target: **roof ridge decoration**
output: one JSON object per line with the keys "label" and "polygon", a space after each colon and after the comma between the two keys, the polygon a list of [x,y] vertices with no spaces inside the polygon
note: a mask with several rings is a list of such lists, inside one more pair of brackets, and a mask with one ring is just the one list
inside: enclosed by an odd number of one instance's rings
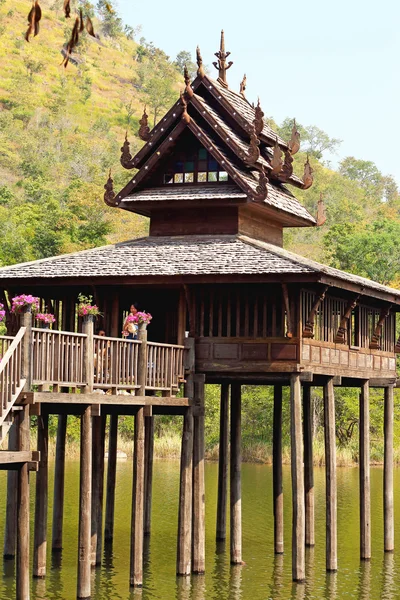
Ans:
{"label": "roof ridge decoration", "polygon": [[185,93],[181,91],[180,93],[180,97],[183,108],[182,119],[184,121],[187,123],[190,123],[191,118],[188,113],[187,110],[187,102],[185,97]]}
{"label": "roof ridge decoration", "polygon": [[307,159],[304,165],[303,183],[304,185],[303,189],[306,190],[310,188],[312,186],[313,182],[313,170],[309,161],[309,156],[307,152]]}
{"label": "roof ridge decoration", "polygon": [[264,117],[264,113],[261,108],[260,104],[260,100],[258,97],[258,102],[256,107],[255,108],[254,129],[255,127],[256,134],[259,138],[263,130],[264,126],[264,122],[263,117]]}
{"label": "roof ridge decoration", "polygon": [[288,182],[293,173],[293,159],[291,153],[289,149],[284,150],[284,156],[285,156],[282,168],[281,169],[278,176],[279,180],[284,183]]}
{"label": "roof ridge decoration", "polygon": [[293,125],[291,134],[291,138],[288,143],[288,146],[292,156],[294,155],[299,151],[300,147],[300,134],[297,128],[296,120],[294,119],[293,121]]}
{"label": "roof ridge decoration", "polygon": [[196,49],[196,60],[198,68],[197,73],[198,76],[202,78],[204,77],[205,73],[204,69],[203,62],[199,46],[197,46]]}
{"label": "roof ridge decoration", "polygon": [[321,226],[325,223],[327,219],[326,212],[326,208],[324,203],[323,196],[322,192],[321,191],[317,206],[317,214],[316,216],[317,226]]}
{"label": "roof ridge decoration", "polygon": [[121,164],[124,168],[129,169],[133,168],[133,165],[131,164],[132,158],[132,156],[130,152],[130,144],[128,138],[128,133],[126,130],[125,138],[123,144],[121,148],[121,156],[120,160]]}
{"label": "roof ridge decoration", "polygon": [[240,84],[240,92],[239,92],[244,99],[246,99],[245,93],[247,82],[247,78],[245,73]]}
{"label": "roof ridge decoration", "polygon": [[271,160],[271,165],[272,169],[271,174],[276,177],[278,176],[281,171],[283,166],[282,155],[282,151],[278,143],[278,140],[276,136],[276,140],[273,151],[273,156]]}
{"label": "roof ridge decoration", "polygon": [[148,116],[146,111],[146,107],[145,105],[143,114],[139,122],[140,127],[139,130],[138,134],[140,138],[144,141],[148,141],[149,139],[150,129],[148,125]]}
{"label": "roof ridge decoration", "polygon": [[109,170],[109,175],[106,183],[104,186],[105,191],[104,195],[104,199],[105,203],[109,206],[114,207],[116,206],[116,195],[113,188],[113,181],[112,177],[111,168]]}
{"label": "roof ridge decoration", "polygon": [[220,49],[215,54],[219,62],[213,62],[214,67],[219,71],[218,81],[224,86],[228,87],[226,79],[226,71],[232,66],[233,62],[231,61],[226,65],[226,60],[231,53],[225,51],[225,47],[224,32],[225,31],[221,30]]}

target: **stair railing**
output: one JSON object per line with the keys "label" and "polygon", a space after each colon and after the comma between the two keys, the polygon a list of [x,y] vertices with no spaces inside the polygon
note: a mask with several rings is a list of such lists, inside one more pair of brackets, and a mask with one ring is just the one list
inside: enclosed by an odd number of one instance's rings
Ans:
{"label": "stair railing", "polygon": [[0,365],[0,427],[9,414],[18,397],[25,385],[26,379],[22,377],[22,365],[23,343],[26,332],[26,328],[22,326],[14,338],[1,360]]}

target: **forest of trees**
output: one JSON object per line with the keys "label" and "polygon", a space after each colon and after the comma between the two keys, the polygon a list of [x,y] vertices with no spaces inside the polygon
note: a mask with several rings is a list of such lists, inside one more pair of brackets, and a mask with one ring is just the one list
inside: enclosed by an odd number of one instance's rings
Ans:
{"label": "forest of trees", "polygon": [[[152,126],[176,98],[183,84],[182,69],[185,63],[191,74],[196,74],[192,55],[184,49],[173,58],[140,36],[140,29],[126,25],[105,0],[77,2],[93,20],[97,38],[83,37],[67,69],[61,68],[61,50],[70,36],[71,22],[63,16],[62,0],[42,0],[43,14],[40,35],[27,43],[22,36],[26,20],[26,3],[19,0],[0,0],[0,62],[2,66],[0,82],[0,215],[1,227],[0,266],[41,258],[133,238],[147,233],[148,224],[145,218],[107,208],[102,199],[108,168],[112,168],[116,188],[122,186],[132,174],[119,166],[120,147],[127,130],[133,153],[142,143],[137,136],[138,122],[146,103]],[[321,228],[287,231],[285,242],[287,249],[396,287],[400,286],[400,198],[398,186],[392,176],[380,172],[373,162],[346,156],[334,170],[326,157],[340,151],[340,141],[313,125],[298,124],[302,140],[302,150],[295,156],[295,169],[301,175],[306,153],[312,157],[315,182],[310,190],[296,194],[313,214],[322,193],[327,211],[327,223]],[[260,388],[245,391],[245,438],[270,443],[271,400]],[[354,392],[343,391],[338,394],[338,442],[345,445],[353,437],[357,416],[357,398]],[[215,391],[209,390],[208,439],[210,446],[215,438],[217,415]],[[372,438],[379,439],[382,399],[376,395],[376,410],[372,416]],[[291,118],[277,125],[271,116],[269,122],[285,140],[290,138]],[[400,437],[400,424],[397,420],[397,432]]]}

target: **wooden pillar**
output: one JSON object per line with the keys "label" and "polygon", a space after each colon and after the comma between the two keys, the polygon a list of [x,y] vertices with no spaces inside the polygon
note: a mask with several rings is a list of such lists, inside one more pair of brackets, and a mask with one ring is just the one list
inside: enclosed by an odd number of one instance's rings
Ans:
{"label": "wooden pillar", "polygon": [[242,534],[241,511],[241,386],[238,382],[231,385],[231,441],[230,464],[230,556],[231,564],[242,564]]}
{"label": "wooden pillar", "polygon": [[335,419],[335,405],[333,379],[329,378],[325,384],[323,389],[324,397],[324,424],[325,446],[325,461],[326,491],[326,567],[327,571],[337,571],[337,490],[336,467],[336,442]]}
{"label": "wooden pillar", "polygon": [[47,530],[48,496],[48,414],[44,413],[37,418],[38,428],[38,448],[40,455],[39,469],[36,476],[35,520],[34,529],[34,542],[33,577],[45,577],[46,573]]}
{"label": "wooden pillar", "polygon": [[360,482],[360,558],[368,561],[371,557],[371,539],[370,494],[370,444],[369,421],[369,381],[365,380],[361,385],[359,431],[360,438],[359,442]]}
{"label": "wooden pillar", "polygon": [[151,518],[152,496],[153,459],[154,449],[154,416],[145,416],[145,463],[144,486],[145,490],[144,495],[144,535],[146,536],[150,535],[151,529]]}
{"label": "wooden pillar", "polygon": [[198,374],[194,376],[194,393],[196,414],[194,418],[193,459],[193,535],[192,539],[193,545],[193,555],[192,572],[200,574],[205,573],[205,488],[204,471],[205,437],[204,394],[205,380],[205,375]]}
{"label": "wooden pillar", "polygon": [[220,412],[219,458],[218,471],[218,487],[217,510],[216,541],[224,541],[226,538],[226,522],[227,500],[228,468],[229,423],[229,384],[223,383],[221,386]]}
{"label": "wooden pillar", "polygon": [[102,536],[103,516],[104,494],[104,472],[105,466],[104,462],[105,450],[105,437],[106,419],[106,415],[100,416],[101,424],[100,447],[99,453],[100,457],[99,462],[99,471],[100,469],[99,478],[98,503],[97,535],[96,560],[96,565],[101,564],[102,554]]}
{"label": "wooden pillar", "polygon": [[178,524],[177,565],[177,575],[189,576],[191,572],[192,527],[192,494],[193,472],[192,464],[193,448],[193,407],[188,407],[183,420],[183,427],[180,468],[180,484],[179,501]]}
{"label": "wooden pillar", "polygon": [[114,521],[115,497],[116,471],[117,451],[118,427],[118,415],[110,415],[109,438],[108,456],[107,477],[106,500],[105,531],[104,537],[105,539],[105,543],[109,543],[113,541]]}
{"label": "wooden pillar", "polygon": [[305,510],[304,487],[303,458],[302,429],[301,406],[301,388],[300,377],[297,373],[291,375],[290,384],[291,433],[291,467],[292,489],[292,577],[294,581],[300,582],[305,580]]}
{"label": "wooden pillar", "polygon": [[134,587],[139,587],[143,585],[143,537],[144,515],[144,410],[141,406],[135,416],[134,447],[134,458],[133,463],[134,467],[133,480],[132,505],[131,540],[130,581],[130,585]]}
{"label": "wooden pillar", "polygon": [[305,545],[310,547],[315,545],[314,520],[314,482],[313,459],[313,417],[311,399],[311,387],[307,385],[303,385],[303,424],[304,446],[304,473],[305,495]]}
{"label": "wooden pillar", "polygon": [[393,496],[393,412],[394,408],[393,397],[393,386],[389,386],[384,389],[384,548],[385,552],[393,552],[394,548],[394,519]]}
{"label": "wooden pillar", "polygon": [[120,333],[119,320],[120,315],[119,314],[119,296],[116,291],[112,298],[111,305],[111,320],[110,335],[113,337],[119,337]]}
{"label": "wooden pillar", "polygon": [[[16,596],[17,600],[29,600],[30,596],[29,583],[30,579],[29,572],[29,543],[30,539],[29,516],[29,477],[28,464],[24,463],[20,468],[18,472],[17,499],[17,550],[16,573]],[[22,410],[17,413],[18,441],[18,450],[23,451],[30,451],[30,430],[29,405],[25,405]]]}
{"label": "wooden pillar", "polygon": [[65,451],[67,424],[67,415],[58,415],[58,422],[56,448],[55,463],[54,486],[53,514],[52,535],[52,550],[57,552],[62,550],[63,523],[64,501],[65,462]]}
{"label": "wooden pillar", "polygon": [[283,495],[282,472],[282,385],[274,385],[274,398],[273,421],[273,503],[274,525],[274,550],[276,554],[282,554],[284,550],[284,544],[283,533],[284,529],[283,514]]}
{"label": "wooden pillar", "polygon": [[91,543],[91,562],[93,566],[101,564],[102,532],[102,519],[104,472],[104,447],[105,425],[105,416],[93,417],[92,426],[92,488]]}
{"label": "wooden pillar", "polygon": [[91,564],[91,505],[92,483],[91,455],[92,437],[91,408],[87,407],[81,417],[81,441],[80,464],[80,486],[79,509],[79,531],[78,535],[79,539],[78,560],[78,578],[77,597],[80,599],[90,598],[91,592],[90,588]]}
{"label": "wooden pillar", "polygon": [[[17,487],[18,475],[16,470],[9,470],[7,473],[7,493],[6,514],[3,555],[6,560],[15,558],[16,542],[17,516]],[[18,439],[17,422],[15,419],[9,431],[8,450],[13,451],[18,450]]]}

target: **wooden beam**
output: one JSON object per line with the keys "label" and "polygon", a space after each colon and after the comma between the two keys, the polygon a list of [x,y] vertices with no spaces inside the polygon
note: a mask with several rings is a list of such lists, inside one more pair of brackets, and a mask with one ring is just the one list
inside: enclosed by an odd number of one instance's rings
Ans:
{"label": "wooden beam", "polygon": [[110,415],[109,436],[108,458],[107,475],[106,502],[105,529],[104,535],[105,543],[112,543],[113,539],[114,525],[115,497],[116,471],[117,451],[118,429],[118,414]]}
{"label": "wooden beam", "polygon": [[303,329],[303,338],[314,338],[314,329],[315,317],[317,313],[319,308],[325,297],[326,293],[330,286],[325,286],[323,290],[317,296],[311,310]]}
{"label": "wooden beam", "polygon": [[218,485],[217,510],[216,541],[224,541],[226,538],[226,523],[227,501],[228,473],[228,453],[229,437],[228,433],[229,427],[229,384],[224,382],[221,386],[220,411],[219,449],[218,468]]}
{"label": "wooden beam", "polygon": [[58,415],[58,421],[56,447],[54,485],[53,515],[52,534],[52,548],[53,552],[62,550],[63,527],[64,503],[65,461],[65,451],[67,424],[67,415]]}
{"label": "wooden beam", "polygon": [[290,300],[287,285],[288,284],[282,283],[282,289],[285,309],[286,311],[286,319],[287,323],[286,332],[285,336],[289,339],[293,337],[292,318],[290,306]]}
{"label": "wooden beam", "polygon": [[192,562],[192,570],[194,573],[201,574],[205,572],[205,489],[204,470],[205,448],[205,429],[204,400],[205,374],[196,374],[194,377],[195,407],[203,409],[194,418],[193,457],[193,528],[192,549],[193,553]]}
{"label": "wooden beam", "polygon": [[[3,554],[5,560],[15,558],[16,542],[17,516],[17,487],[18,475],[14,470],[10,470],[7,474],[7,493],[6,514],[4,538],[4,543]],[[18,442],[17,419],[15,419],[9,431],[8,450],[12,452],[18,450]]]}
{"label": "wooden beam", "polygon": [[78,565],[77,590],[77,598],[82,599],[88,599],[91,595],[91,494],[92,496],[91,467],[92,427],[91,418],[90,407],[88,407],[81,417],[81,441],[80,464],[80,487],[79,500]]}
{"label": "wooden beam", "polygon": [[301,385],[298,373],[291,375],[290,396],[291,420],[291,466],[292,488],[292,577],[294,581],[301,582],[305,580],[305,510],[303,456],[302,437],[301,400]]}
{"label": "wooden beam", "polygon": [[37,419],[38,429],[38,449],[40,453],[40,458],[39,469],[36,476],[35,518],[34,531],[34,542],[33,577],[45,577],[46,573],[47,528],[48,500],[48,414],[44,413]]}
{"label": "wooden beam", "polygon": [[189,576],[191,572],[192,538],[192,492],[193,470],[192,464],[193,446],[193,408],[188,408],[184,417],[183,427],[180,472],[180,486],[178,516],[178,535],[177,558],[177,575]]}
{"label": "wooden beam", "polygon": [[143,537],[144,515],[144,419],[143,408],[141,408],[135,416],[134,447],[134,467],[133,478],[132,501],[131,540],[130,569],[130,587],[141,587],[143,584]]}
{"label": "wooden beam", "polygon": [[273,429],[273,504],[274,526],[274,548],[275,554],[283,554],[284,548],[283,490],[282,469],[282,386],[277,384],[274,387]]}
{"label": "wooden beam", "polygon": [[188,398],[178,398],[174,396],[162,397],[156,396],[134,395],[109,395],[97,393],[69,393],[47,392],[31,392],[26,394],[26,403],[34,404],[38,403],[47,404],[66,404],[71,405],[75,404],[80,405],[94,404],[107,405],[158,406],[168,406],[187,407],[190,403]]}
{"label": "wooden beam", "polygon": [[241,385],[236,382],[231,384],[231,444],[230,467],[230,558],[231,564],[242,564],[242,522],[241,499],[241,462],[242,458],[241,451]]}
{"label": "wooden beam", "polygon": [[303,386],[303,424],[304,446],[304,473],[305,495],[305,545],[311,547],[315,545],[314,506],[314,481],[313,458],[313,410],[311,398],[311,386]]}
{"label": "wooden beam", "polygon": [[369,411],[369,383],[366,379],[361,386],[359,424],[359,460],[360,468],[359,472],[360,480],[360,555],[362,560],[369,560],[371,557],[371,519],[370,494],[370,434],[369,430],[370,426]]}
{"label": "wooden beam", "polygon": [[393,400],[393,386],[389,386],[384,389],[384,548],[385,552],[393,552],[394,548],[394,509],[393,486],[393,411],[394,407]]}
{"label": "wooden beam", "polygon": [[329,378],[327,382],[324,386],[324,424],[325,446],[325,453],[326,499],[326,567],[327,571],[337,571],[337,491],[336,468],[336,446],[335,423],[335,407],[334,390],[332,378]]}

